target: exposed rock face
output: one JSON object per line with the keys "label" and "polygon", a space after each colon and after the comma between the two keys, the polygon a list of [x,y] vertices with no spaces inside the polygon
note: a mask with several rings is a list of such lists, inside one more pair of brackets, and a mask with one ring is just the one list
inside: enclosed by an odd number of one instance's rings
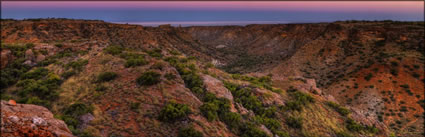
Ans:
{"label": "exposed rock face", "polygon": [[61,120],[55,119],[52,113],[47,109],[43,107],[35,105],[27,104],[17,104],[13,105],[5,101],[1,101],[1,121],[2,119],[1,128],[2,136],[52,136],[69,137],[73,137],[72,132],[68,129],[66,124]]}
{"label": "exposed rock face", "polygon": [[37,56],[35,62],[40,62],[44,60],[45,60],[46,57],[44,55],[40,54],[38,55]]}
{"label": "exposed rock face", "polygon": [[231,93],[228,89],[224,87],[223,83],[219,80],[215,78],[208,75],[203,75],[202,78],[203,76],[204,83],[206,87],[206,89],[210,92],[214,93],[217,97],[221,97],[231,100],[229,101],[233,101],[233,97]]}
{"label": "exposed rock face", "polygon": [[309,79],[301,77],[298,77],[294,78],[294,80],[298,80],[303,81],[304,84],[297,84],[295,88],[304,92],[311,92],[315,94],[320,94],[318,95],[322,94],[322,91],[318,88],[317,88],[315,79]]}
{"label": "exposed rock face", "polygon": [[262,102],[268,105],[275,104],[284,105],[285,103],[284,104],[284,99],[278,94],[265,89],[256,88],[253,90],[255,94],[258,94],[262,97],[260,98]]}

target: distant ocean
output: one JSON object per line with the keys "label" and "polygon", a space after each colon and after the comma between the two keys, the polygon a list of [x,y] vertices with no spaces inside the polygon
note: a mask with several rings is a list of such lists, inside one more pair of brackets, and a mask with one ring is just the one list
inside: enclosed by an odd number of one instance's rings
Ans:
{"label": "distant ocean", "polygon": [[286,24],[291,22],[283,21],[159,21],[155,22],[147,21],[145,22],[114,22],[112,23],[125,24],[133,24],[145,26],[151,26],[155,27],[160,25],[169,24],[173,26],[180,26],[184,27],[191,26],[223,26],[234,25],[243,26],[251,24]]}

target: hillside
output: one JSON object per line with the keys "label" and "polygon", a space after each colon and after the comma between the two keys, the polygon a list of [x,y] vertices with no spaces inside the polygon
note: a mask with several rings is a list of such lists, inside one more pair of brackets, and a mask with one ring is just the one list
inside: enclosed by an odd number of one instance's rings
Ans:
{"label": "hillside", "polygon": [[56,118],[64,120],[74,135],[81,136],[279,136],[419,136],[423,135],[424,105],[424,38],[423,22],[343,22],[311,24],[262,25],[211,27],[173,27],[165,25],[158,27],[147,27],[136,25],[114,24],[98,21],[51,19],[17,21],[13,20],[2,20],[1,83],[2,100],[14,99],[19,103],[42,105],[54,113]]}

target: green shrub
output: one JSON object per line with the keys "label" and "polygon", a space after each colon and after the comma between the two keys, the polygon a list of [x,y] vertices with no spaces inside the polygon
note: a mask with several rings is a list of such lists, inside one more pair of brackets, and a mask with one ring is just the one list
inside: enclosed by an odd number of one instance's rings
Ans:
{"label": "green shrub", "polygon": [[154,64],[151,66],[151,69],[155,69],[162,70],[164,65],[162,62],[158,62]]}
{"label": "green shrub", "polygon": [[61,74],[61,78],[62,77],[65,79],[67,79],[72,76],[76,74],[77,73],[73,70],[69,70],[71,71],[67,71]]}
{"label": "green shrub", "polygon": [[304,120],[300,117],[290,117],[286,119],[286,121],[287,125],[293,128],[297,128],[298,129],[302,128],[302,124],[303,124],[302,120]]}
{"label": "green shrub", "polygon": [[359,132],[359,131],[363,130],[363,126],[359,124],[353,120],[352,119],[348,119],[347,121],[346,119],[346,128],[351,131],[355,132]]}
{"label": "green shrub", "polygon": [[375,44],[376,47],[381,47],[385,45],[386,41],[384,40],[378,40],[380,41],[376,41]]}
{"label": "green shrub", "polygon": [[192,127],[188,127],[190,128],[181,128],[178,133],[178,137],[203,137],[203,134],[200,132],[196,130]]}
{"label": "green shrub", "polygon": [[145,59],[143,55],[139,54],[131,53],[124,53],[120,55],[120,57],[126,59],[125,67],[129,68],[130,67],[140,66],[148,64],[148,63]]}
{"label": "green shrub", "polygon": [[59,94],[56,90],[62,82],[59,76],[53,73],[49,73],[47,69],[42,68],[38,68],[33,71],[29,72],[22,76],[23,79],[17,82],[16,86],[20,88],[16,91],[19,98],[18,101],[20,103],[29,103],[33,104],[42,105],[48,108],[50,108],[50,101],[56,100]]}
{"label": "green shrub", "polygon": [[63,46],[63,44],[58,43],[58,44],[53,45],[59,48],[62,48]]}
{"label": "green shrub", "polygon": [[147,64],[147,62],[142,58],[136,58],[134,59],[130,59],[126,61],[125,66],[126,67],[128,68],[131,67],[139,66]]}
{"label": "green shrub", "polygon": [[162,50],[157,48],[152,50],[147,51],[147,52],[151,57],[155,57],[158,58],[162,57],[162,52],[161,54]]}
{"label": "green shrub", "polygon": [[35,70],[28,72],[24,74],[23,74],[21,78],[24,79],[40,79],[48,75],[48,69],[41,67],[40,68],[36,68]]}
{"label": "green shrub", "polygon": [[218,114],[217,112],[219,108],[218,107],[216,104],[209,102],[205,103],[200,107],[200,110],[204,116],[209,120],[207,121],[212,121],[217,119],[218,118]]}
{"label": "green shrub", "polygon": [[138,102],[134,102],[136,103],[131,102],[130,105],[130,109],[134,111],[137,111],[139,109],[140,105],[140,103]]}
{"label": "green shrub", "polygon": [[262,119],[262,123],[269,129],[274,133],[277,131],[279,131],[281,128],[281,126],[278,120],[272,118],[268,118],[266,117]]}
{"label": "green shrub", "polygon": [[192,112],[191,111],[189,107],[187,105],[183,104],[179,104],[172,101],[173,102],[169,102],[164,108],[163,107],[159,114],[159,120],[166,122],[173,122],[177,120],[183,119],[183,118],[187,117],[188,114]]}
{"label": "green shrub", "polygon": [[308,94],[297,91],[298,92],[294,92],[292,95],[295,99],[296,101],[300,102],[305,105],[309,103],[313,103],[315,102],[314,98],[309,95]]}
{"label": "green shrub", "polygon": [[350,112],[350,110],[341,106],[338,104],[334,102],[328,101],[330,102],[325,103],[332,108],[343,116],[347,116]]}
{"label": "green shrub", "polygon": [[369,73],[363,78],[368,81],[373,77],[373,74],[372,73]]}
{"label": "green shrub", "polygon": [[118,76],[119,75],[114,72],[102,72],[104,73],[100,73],[97,77],[97,82],[105,82],[113,80],[118,77]]}
{"label": "green shrub", "polygon": [[409,89],[411,87],[407,84],[404,84],[402,85],[399,86],[405,89]]}
{"label": "green shrub", "polygon": [[350,133],[343,131],[339,132],[336,132],[336,137],[353,137]]}
{"label": "green shrub", "polygon": [[84,104],[85,103],[75,103],[63,109],[62,113],[65,115],[61,116],[61,118],[66,124],[74,129],[79,125],[79,117],[85,114],[89,113],[93,113],[93,109],[94,109],[92,106]]}
{"label": "green shrub", "polygon": [[176,77],[177,76],[172,73],[167,73],[163,76],[168,80],[174,80]]}
{"label": "green shrub", "polygon": [[71,105],[63,110],[63,113],[66,115],[71,116],[75,118],[79,118],[82,115],[89,113],[93,113],[93,109],[95,109],[91,106],[87,105],[83,103],[75,103]]}
{"label": "green shrub", "polygon": [[390,73],[395,76],[398,76],[398,70],[393,68],[391,70],[390,68]]}
{"label": "green shrub", "polygon": [[220,120],[224,122],[230,129],[239,128],[240,124],[241,124],[242,118],[240,114],[239,113],[231,112],[225,112],[220,115]]}
{"label": "green shrub", "polygon": [[97,86],[96,84],[95,90],[98,91],[103,91],[107,90],[107,87],[102,84],[98,84]]}
{"label": "green shrub", "polygon": [[30,67],[26,65],[23,65],[23,63],[25,60],[26,59],[20,58],[15,60],[9,64],[4,68],[0,69],[0,89],[3,89],[8,87],[14,84],[18,81],[22,74],[23,74],[30,70]]}
{"label": "green shrub", "polygon": [[64,66],[66,67],[64,68],[70,69],[68,68],[73,68],[75,70],[80,71],[82,70],[84,66],[88,64],[88,60],[79,59],[76,61],[70,62]]}
{"label": "green shrub", "polygon": [[103,51],[106,53],[114,55],[119,55],[117,54],[123,53],[121,52],[125,49],[123,47],[114,45],[109,45],[111,46],[106,47]]}
{"label": "green shrub", "polygon": [[265,132],[254,126],[256,125],[249,123],[245,122],[240,128],[240,136],[245,137],[269,137]]}
{"label": "green shrub", "polygon": [[142,85],[151,86],[149,85],[154,85],[160,82],[161,73],[160,75],[159,73],[152,71],[147,71],[149,72],[144,72],[140,77],[136,79],[137,84]]}
{"label": "green shrub", "polygon": [[391,65],[394,67],[397,67],[399,65],[398,62],[394,61],[391,61]]}
{"label": "green shrub", "polygon": [[411,75],[415,78],[420,78],[420,74],[419,74],[415,72]]}
{"label": "green shrub", "polygon": [[172,50],[168,52],[170,52],[170,54],[175,55],[180,55],[182,54],[178,51],[176,50]]}

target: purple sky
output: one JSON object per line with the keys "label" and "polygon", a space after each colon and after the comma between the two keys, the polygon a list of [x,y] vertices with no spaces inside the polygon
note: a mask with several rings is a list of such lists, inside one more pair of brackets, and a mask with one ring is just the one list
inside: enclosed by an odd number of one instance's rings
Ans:
{"label": "purple sky", "polygon": [[424,1],[410,1],[406,2],[398,1],[352,1],[348,2],[334,1],[306,1],[302,2],[292,1],[275,1],[263,2],[233,1],[229,2],[221,1],[208,1],[204,2],[194,1],[178,1],[174,2],[166,1],[153,2],[143,1],[134,1],[120,2],[116,1],[80,2],[76,1],[60,2],[42,2],[38,1],[26,2],[22,2],[2,1],[1,12],[2,18],[12,18],[16,19],[33,18],[45,18],[49,17],[64,18],[89,19],[98,19],[113,22],[198,22],[210,22],[219,21],[224,22],[247,21],[284,22],[323,22],[341,20],[381,20],[422,21],[424,20]]}

